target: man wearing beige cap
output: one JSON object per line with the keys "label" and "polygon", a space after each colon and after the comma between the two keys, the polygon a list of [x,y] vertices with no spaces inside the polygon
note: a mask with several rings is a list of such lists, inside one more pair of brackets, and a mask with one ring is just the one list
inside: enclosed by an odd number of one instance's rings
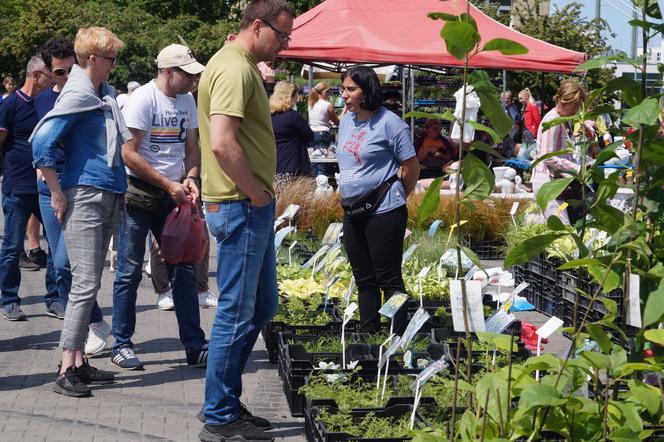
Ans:
{"label": "man wearing beige cap", "polygon": [[[113,287],[113,318],[112,331],[115,341],[111,357],[112,363],[123,369],[131,370],[142,369],[142,364],[135,354],[131,339],[135,330],[137,288],[141,280],[146,238],[150,230],[159,243],[166,218],[175,206],[191,205],[197,208],[200,158],[198,147],[198,125],[196,105],[190,92],[196,85],[204,66],[196,61],[189,47],[173,44],[163,49],[157,57],[158,77],[135,90],[122,111],[127,125],[134,138],[122,147],[122,156],[128,173],[128,187],[125,195],[126,215],[119,234],[116,278]],[[207,364],[207,342],[200,324],[194,262],[167,265],[181,342],[184,346],[188,365],[201,367]]]}

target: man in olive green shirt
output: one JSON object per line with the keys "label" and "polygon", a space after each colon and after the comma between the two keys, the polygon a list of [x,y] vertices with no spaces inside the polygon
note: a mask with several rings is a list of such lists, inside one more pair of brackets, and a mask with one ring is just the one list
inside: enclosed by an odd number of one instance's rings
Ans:
{"label": "man in olive green shirt", "polygon": [[272,61],[280,50],[287,49],[293,25],[294,10],[283,0],[252,0],[245,10],[237,38],[217,52],[208,63],[201,78],[198,96],[202,165],[202,187],[208,225],[217,242],[217,279],[220,295],[217,311],[210,337],[205,387],[204,427],[199,436],[203,441],[238,440],[273,440],[264,430],[270,428],[269,421],[252,415],[239,401],[242,391],[241,376],[261,328],[274,316],[278,300],[273,224],[275,207],[273,183],[276,166],[276,145],[272,128],[268,100],[257,65],[260,61]]}

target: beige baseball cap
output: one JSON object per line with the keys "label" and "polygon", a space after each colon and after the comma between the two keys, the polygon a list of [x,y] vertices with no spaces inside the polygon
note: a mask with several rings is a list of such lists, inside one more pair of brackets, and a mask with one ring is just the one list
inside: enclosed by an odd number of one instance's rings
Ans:
{"label": "beige baseball cap", "polygon": [[204,70],[205,66],[197,62],[190,49],[186,46],[178,44],[171,44],[160,51],[157,58],[157,64],[160,69],[172,67],[177,67],[190,74],[199,74]]}

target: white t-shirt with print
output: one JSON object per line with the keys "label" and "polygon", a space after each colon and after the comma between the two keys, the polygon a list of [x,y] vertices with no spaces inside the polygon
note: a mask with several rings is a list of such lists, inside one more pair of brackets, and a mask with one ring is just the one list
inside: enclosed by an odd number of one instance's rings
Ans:
{"label": "white t-shirt with print", "polygon": [[[146,132],[138,151],[158,172],[170,180],[177,181],[181,179],[184,173],[185,142],[187,131],[198,127],[197,112],[194,97],[190,94],[178,94],[175,99],[168,97],[159,90],[154,80],[133,91],[122,111],[127,127],[141,130]],[[126,173],[136,176],[128,167]]]}

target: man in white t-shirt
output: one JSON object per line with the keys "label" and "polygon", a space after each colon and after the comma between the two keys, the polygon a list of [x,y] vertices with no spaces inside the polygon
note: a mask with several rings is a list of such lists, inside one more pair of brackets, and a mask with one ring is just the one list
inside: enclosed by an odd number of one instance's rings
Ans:
{"label": "man in white t-shirt", "polygon": [[[134,138],[123,146],[122,154],[128,175],[128,187],[126,195],[126,215],[119,234],[116,278],[113,287],[113,316],[112,333],[116,337],[110,361],[120,368],[129,370],[142,369],[142,364],[135,354],[131,338],[135,330],[137,288],[141,281],[146,239],[149,230],[159,242],[166,218],[176,206],[192,205],[197,208],[200,158],[198,143],[198,125],[196,105],[193,97],[189,92],[195,88],[204,66],[197,62],[187,46],[172,44],[163,49],[157,59],[158,73],[157,78],[135,90],[129,98],[123,110],[125,121]],[[200,324],[194,262],[168,266],[180,339],[185,348],[188,366],[203,366],[207,365],[207,342]]]}

